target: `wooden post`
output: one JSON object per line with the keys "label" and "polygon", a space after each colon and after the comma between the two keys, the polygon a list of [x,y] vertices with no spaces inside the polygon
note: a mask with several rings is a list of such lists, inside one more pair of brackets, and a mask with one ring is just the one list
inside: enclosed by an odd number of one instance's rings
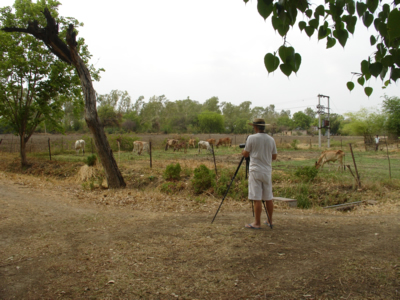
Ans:
{"label": "wooden post", "polygon": [[118,145],[118,161],[120,164],[120,143],[121,142],[117,141]]}
{"label": "wooden post", "polygon": [[352,147],[351,143],[349,143],[349,146],[351,151],[353,162],[355,168],[356,176],[357,183],[359,188],[361,188],[360,176],[359,175],[355,160]]}
{"label": "wooden post", "polygon": [[341,149],[343,149],[342,140],[341,138]]}
{"label": "wooden post", "polygon": [[61,149],[61,153],[63,153],[63,138],[62,136]]}
{"label": "wooden post", "polygon": [[149,147],[150,161],[150,168],[152,168],[152,142],[149,142]]}
{"label": "wooden post", "polygon": [[51,151],[50,142],[50,138],[48,138],[48,144],[49,152],[50,162],[51,160]]}
{"label": "wooden post", "polygon": [[310,139],[310,149],[312,149],[312,139]]}
{"label": "wooden post", "polygon": [[93,156],[93,140],[91,137],[91,152]]}
{"label": "wooden post", "polygon": [[212,144],[211,143],[213,157],[214,161],[215,168],[216,176],[218,176],[217,171],[216,163],[215,158],[214,149]]}
{"label": "wooden post", "polygon": [[390,160],[389,156],[388,149],[387,139],[385,137],[385,141],[387,150],[387,155],[389,166],[389,176],[391,180],[391,167]]}
{"label": "wooden post", "polygon": [[14,152],[13,151],[13,135],[10,137],[12,137],[11,142],[10,153]]}

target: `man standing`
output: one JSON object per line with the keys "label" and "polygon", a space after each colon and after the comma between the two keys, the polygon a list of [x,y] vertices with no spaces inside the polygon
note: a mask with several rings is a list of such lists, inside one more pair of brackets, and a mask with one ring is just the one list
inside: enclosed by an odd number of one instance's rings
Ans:
{"label": "man standing", "polygon": [[264,119],[254,119],[253,123],[248,123],[254,127],[255,134],[249,136],[246,142],[246,146],[242,152],[242,155],[247,158],[250,157],[248,188],[248,197],[250,201],[254,201],[255,222],[245,225],[246,228],[255,229],[261,229],[261,223],[262,201],[266,201],[266,205],[270,224],[266,220],[265,224],[272,226],[273,203],[272,182],[271,176],[272,170],[272,161],[277,159],[277,151],[275,142],[273,138],[264,132],[266,125]]}
{"label": "man standing", "polygon": [[375,143],[376,147],[375,151],[377,151],[379,146],[379,138],[377,134],[375,138]]}

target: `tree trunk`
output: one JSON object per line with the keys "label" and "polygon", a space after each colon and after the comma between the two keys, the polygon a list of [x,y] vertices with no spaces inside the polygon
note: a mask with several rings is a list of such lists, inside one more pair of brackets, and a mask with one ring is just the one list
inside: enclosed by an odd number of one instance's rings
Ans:
{"label": "tree trunk", "polygon": [[97,151],[106,174],[107,181],[110,188],[121,188],[127,186],[120,171],[114,157],[103,127],[98,117],[96,106],[96,95],[93,87],[90,73],[85,64],[76,51],[76,47],[72,47],[71,43],[77,43],[71,39],[72,36],[69,30],[67,36],[67,41],[70,47],[72,62],[78,72],[82,87],[85,99],[85,120],[94,138]]}
{"label": "tree trunk", "polygon": [[99,120],[96,108],[96,95],[92,83],[90,72],[76,50],[77,42],[73,24],[70,24],[67,33],[67,44],[60,39],[58,35],[58,25],[46,7],[43,12],[47,21],[47,27],[41,28],[38,21],[28,22],[28,28],[5,27],[1,29],[7,32],[19,32],[28,33],[43,41],[52,53],[68,64],[72,64],[76,69],[80,78],[81,83],[85,99],[85,119],[91,132],[93,135],[98,153],[106,174],[107,181],[110,188],[121,188],[127,186],[114,158],[112,151],[105,134],[104,129]]}
{"label": "tree trunk", "polygon": [[21,163],[21,167],[27,166],[28,165],[26,155],[26,145],[24,135],[24,133],[21,133],[20,136],[20,151]]}

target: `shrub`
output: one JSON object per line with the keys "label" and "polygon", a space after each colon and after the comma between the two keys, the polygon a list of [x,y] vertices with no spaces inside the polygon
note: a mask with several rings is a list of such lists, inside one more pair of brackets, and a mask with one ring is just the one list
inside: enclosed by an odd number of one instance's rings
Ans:
{"label": "shrub", "polygon": [[298,177],[302,179],[303,181],[308,182],[312,181],[317,175],[318,174],[318,170],[313,166],[307,166],[303,167],[298,167],[294,174]]}
{"label": "shrub", "polygon": [[180,180],[181,167],[179,163],[175,164],[177,165],[172,164],[168,165],[165,170],[163,175],[164,179],[172,181],[173,180]]}
{"label": "shrub", "polygon": [[161,191],[162,192],[168,194],[175,194],[184,189],[185,187],[185,183],[181,182],[166,182],[162,184],[160,189]]}
{"label": "shrub", "polygon": [[291,142],[290,146],[291,144],[291,146],[294,150],[298,150],[299,140],[295,139]]}
{"label": "shrub", "polygon": [[195,193],[199,194],[213,186],[215,178],[215,176],[214,172],[209,169],[203,164],[196,168],[195,168],[194,172],[194,176],[191,182],[194,189]]}
{"label": "shrub", "polygon": [[[220,176],[216,182],[215,180],[214,187],[214,192],[218,195],[222,196],[225,195],[231,181],[231,180],[229,177],[227,170],[222,170]],[[232,194],[232,188],[230,191],[230,194]]]}
{"label": "shrub", "polygon": [[86,164],[89,166],[94,166],[96,164],[97,160],[97,156],[94,154],[89,156],[88,156],[86,160]]}

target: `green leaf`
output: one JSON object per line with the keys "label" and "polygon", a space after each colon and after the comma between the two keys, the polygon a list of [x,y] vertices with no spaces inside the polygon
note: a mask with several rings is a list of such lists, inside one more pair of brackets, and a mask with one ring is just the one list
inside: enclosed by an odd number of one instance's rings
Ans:
{"label": "green leaf", "polygon": [[361,63],[361,70],[364,75],[367,74],[369,74],[369,62],[365,60],[364,59]]}
{"label": "green leaf", "polygon": [[369,87],[365,87],[364,90],[365,94],[369,97],[372,93],[373,92],[373,88]]}
{"label": "green leaf", "polygon": [[267,2],[263,0],[258,0],[257,8],[259,13],[264,19],[265,20],[267,19],[273,10],[273,3],[271,2],[270,1],[268,5]]}
{"label": "green leaf", "polygon": [[286,64],[282,64],[281,63],[280,68],[282,72],[283,73],[287,76],[289,77],[292,72],[292,68],[288,65]]}
{"label": "green leaf", "polygon": [[400,21],[400,11],[396,9],[393,9],[390,13],[388,19],[388,23],[387,28],[388,26],[388,32],[390,40],[392,41],[397,38],[400,37],[400,25],[399,27]]}
{"label": "green leaf", "polygon": [[355,16],[350,17],[350,15],[347,19],[347,23],[346,21],[347,26],[346,27],[348,31],[352,34],[354,34],[355,28],[355,26],[357,22],[357,17]]}
{"label": "green leaf", "polygon": [[310,37],[312,36],[315,30],[315,28],[310,26],[306,26],[305,29],[306,34]]}
{"label": "green leaf", "polygon": [[347,41],[348,37],[348,32],[346,30],[342,29],[340,30],[334,30],[333,34],[338,40],[340,44],[344,47]]}
{"label": "green leaf", "polygon": [[354,15],[355,13],[355,2],[352,0],[350,1],[348,1],[347,5],[346,3],[346,8],[349,14],[350,15]]}
{"label": "green leaf", "polygon": [[400,77],[400,69],[392,67],[391,69],[391,73],[390,78],[391,79],[396,82]]}
{"label": "green leaf", "polygon": [[371,46],[375,45],[375,44],[377,41],[374,35],[371,35],[370,38],[370,42]]}
{"label": "green leaf", "polygon": [[296,74],[299,69],[301,64],[301,58],[300,54],[296,53],[295,54],[294,65],[293,70],[294,74],[295,72]]}
{"label": "green leaf", "polygon": [[336,40],[335,38],[327,37],[327,49],[331,48],[332,47],[336,44]]}
{"label": "green leaf", "polygon": [[250,0],[244,0],[245,4],[246,3]]}
{"label": "green leaf", "polygon": [[363,16],[363,15],[367,9],[367,5],[361,2],[357,2],[356,6],[357,10],[357,13],[359,17]]}
{"label": "green leaf", "polygon": [[283,38],[286,35],[289,30],[289,28],[290,28],[288,24],[284,24],[278,27],[278,32]]}
{"label": "green leaf", "polygon": [[315,9],[314,16],[316,19],[318,16],[322,16],[323,17],[325,13],[325,9],[323,5],[320,5]]}
{"label": "green leaf", "polygon": [[307,25],[308,24],[304,21],[300,21],[298,25],[300,30],[302,31]]}
{"label": "green leaf", "polygon": [[350,82],[346,82],[348,83],[346,84],[349,91],[352,91],[353,90],[355,85],[354,84],[353,82],[349,81]]}
{"label": "green leaf", "polygon": [[316,29],[317,29],[319,24],[319,20],[317,19],[313,19],[308,22],[310,26],[311,26]]}
{"label": "green leaf", "polygon": [[387,66],[383,66],[382,69],[382,70],[379,76],[380,76],[381,80],[383,81],[387,73],[388,69],[388,68]]}
{"label": "green leaf", "polygon": [[376,77],[381,73],[382,69],[382,64],[378,62],[374,63],[373,63],[369,65],[369,70],[370,74],[374,76],[375,77]]}
{"label": "green leaf", "polygon": [[372,14],[371,14],[367,11],[366,11],[363,16],[362,19],[363,17],[363,21],[364,25],[368,28],[371,25],[374,20],[374,18]]}
{"label": "green leaf", "polygon": [[313,11],[310,9],[308,9],[308,11],[307,9],[305,13],[308,18],[311,18]]}
{"label": "green leaf", "polygon": [[[324,26],[320,26],[319,28],[318,35],[318,40],[320,40],[324,38],[330,34],[330,29],[325,28]],[[329,33],[328,31],[329,29]]]}
{"label": "green leaf", "polygon": [[392,66],[394,63],[393,56],[391,55],[387,55],[381,59],[381,62],[383,66],[388,67]]}
{"label": "green leaf", "polygon": [[279,27],[282,26],[282,22],[280,18],[276,16],[273,16],[271,21],[272,21],[273,28],[276,30],[278,30]]}
{"label": "green leaf", "polygon": [[278,68],[280,61],[279,63],[279,58],[271,53],[267,53],[264,58],[264,63],[266,68],[268,72],[269,73],[273,72]]}
{"label": "green leaf", "polygon": [[360,76],[357,80],[357,81],[362,87],[364,85],[365,81],[364,77],[362,76]]}
{"label": "green leaf", "polygon": [[366,5],[367,3],[368,10],[372,13],[374,13],[378,6],[379,2],[379,0],[367,0]]}

